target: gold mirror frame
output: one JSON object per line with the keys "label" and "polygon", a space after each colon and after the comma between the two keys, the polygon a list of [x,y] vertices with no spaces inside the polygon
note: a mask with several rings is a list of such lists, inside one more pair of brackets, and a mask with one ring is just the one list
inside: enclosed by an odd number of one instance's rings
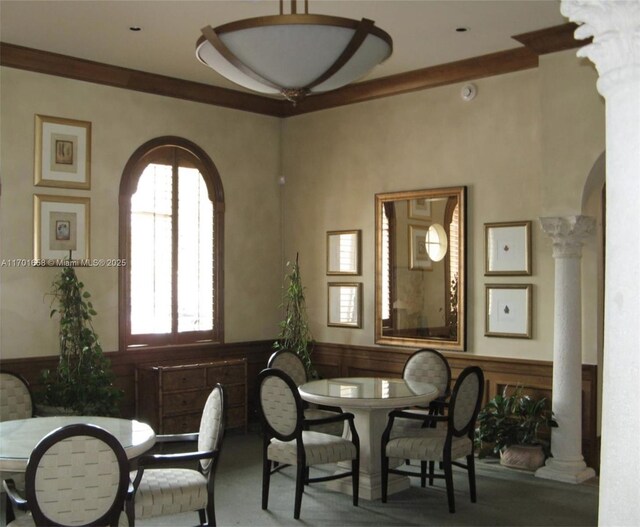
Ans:
{"label": "gold mirror frame", "polygon": [[[466,186],[446,188],[375,194],[376,255],[375,304],[375,344],[415,347],[428,347],[451,351],[465,351],[466,344]],[[414,252],[421,249],[416,240],[409,240],[410,232],[420,232],[427,229],[433,223],[444,225],[448,235],[451,246],[441,263],[428,261],[425,265],[416,265],[416,259],[424,259],[426,251]],[[452,214],[457,203],[457,222],[445,217]],[[436,290],[436,294],[426,293],[427,285]],[[404,298],[408,291],[412,291],[414,298]],[[458,234],[449,232],[457,224]],[[424,287],[415,287],[416,283],[425,284]],[[423,294],[416,299],[415,291]]]}

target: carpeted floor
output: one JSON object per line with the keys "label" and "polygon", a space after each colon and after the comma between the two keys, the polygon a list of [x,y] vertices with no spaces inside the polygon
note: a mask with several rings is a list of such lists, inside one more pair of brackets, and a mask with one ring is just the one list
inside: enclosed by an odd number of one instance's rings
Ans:
{"label": "carpeted floor", "polygon": [[[257,431],[248,434],[230,433],[225,437],[223,451],[215,481],[216,495],[215,499],[217,524],[221,527],[232,526],[250,527],[273,526],[394,526],[549,526],[558,527],[571,526],[584,527],[597,525],[598,483],[597,478],[578,486],[534,478],[533,474],[506,469],[493,460],[477,462],[477,503],[473,504],[469,500],[466,472],[458,471],[454,478],[456,514],[449,514],[443,480],[436,481],[435,487],[420,489],[418,480],[414,480],[410,489],[391,496],[386,504],[361,499],[358,507],[354,507],[350,496],[325,489],[325,482],[305,487],[300,520],[293,520],[293,508],[295,477],[294,469],[290,467],[272,476],[269,509],[264,512],[261,508],[261,439]],[[139,527],[173,527],[192,526],[198,523],[197,512],[136,522]],[[4,526],[4,514],[2,510],[0,524]]]}
{"label": "carpeted floor", "polygon": [[[477,462],[477,479],[478,499],[475,505],[469,501],[466,473],[459,470],[454,480],[456,503],[456,514],[449,514],[443,481],[437,481],[434,487],[421,489],[418,480],[413,481],[410,489],[391,496],[386,504],[361,500],[358,507],[353,507],[350,496],[327,490],[322,482],[306,487],[302,502],[301,520],[293,520],[293,507],[295,476],[294,470],[289,468],[272,476],[268,511],[261,510],[261,439],[256,432],[247,434],[227,434],[216,478],[216,517],[219,526],[237,526],[246,527],[304,525],[321,526],[468,526],[597,526],[598,479],[577,486],[539,479],[528,473],[506,469],[493,460]],[[140,526],[187,526],[197,524],[198,519],[195,513],[135,523]]]}

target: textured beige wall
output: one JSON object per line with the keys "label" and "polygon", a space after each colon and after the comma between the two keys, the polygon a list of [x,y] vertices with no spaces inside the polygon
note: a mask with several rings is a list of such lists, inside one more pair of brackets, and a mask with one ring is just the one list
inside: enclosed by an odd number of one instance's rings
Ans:
{"label": "textured beige wall", "polygon": [[[313,334],[318,341],[372,345],[374,341],[374,193],[468,185],[468,274],[467,278],[468,352],[482,355],[551,360],[553,349],[553,297],[554,267],[550,245],[537,225],[537,218],[553,210],[562,215],[575,213],[588,172],[604,145],[604,107],[594,93],[595,71],[585,72],[572,50],[543,59],[538,69],[478,80],[478,96],[469,103],[461,100],[459,84],[289,118],[283,123],[283,172],[287,180],[284,190],[284,252],[289,259],[299,252]],[[364,286],[364,325],[362,329],[335,328],[326,326],[325,232],[343,229],[363,229],[363,274],[357,278]],[[531,277],[484,277],[484,223],[532,219],[533,273]],[[529,340],[484,337],[484,292],[486,283],[533,283],[533,338]],[[595,362],[595,356],[588,356],[585,362]],[[564,177],[571,166],[571,177]]]}
{"label": "textured beige wall", "polygon": [[[1,136],[0,141],[2,193],[0,200],[0,259],[33,258],[33,193],[91,197],[91,258],[109,258],[118,257],[118,188],[124,165],[137,147],[150,139],[165,135],[181,136],[196,143],[208,153],[220,173],[225,195],[225,336],[227,342],[273,338],[278,329],[281,273],[278,175],[280,168],[280,123],[278,119],[201,104],[5,68],[0,69]],[[0,352],[2,359],[57,354],[56,323],[49,319],[49,301],[43,297],[56,272],[54,268],[23,268],[1,267],[0,272]],[[92,125],[92,189],[88,191],[36,187],[33,183],[35,113],[89,121]],[[105,350],[116,351],[118,344],[118,274],[115,268],[82,268],[77,272],[91,293],[98,313],[95,326]]]}
{"label": "textured beige wall", "polygon": [[[538,69],[479,80],[476,100],[463,102],[459,84],[327,110],[284,120],[5,68],[0,69],[1,136],[0,259],[32,257],[32,194],[90,195],[92,208],[92,258],[117,256],[117,187],[125,163],[137,146],[158,135],[178,135],[191,140],[208,152],[221,174],[226,198],[225,269],[225,326],[227,342],[271,338],[276,335],[284,261],[299,254],[313,336],[319,341],[365,345],[374,344],[374,193],[468,185],[468,351],[475,354],[551,360],[553,343],[553,293],[554,265],[550,242],[538,228],[538,216],[580,214],[586,177],[604,148],[604,104],[595,91],[596,72],[569,51],[541,57]],[[4,358],[49,355],[56,352],[56,327],[48,317],[48,302],[43,297],[56,270],[1,267],[0,272],[0,353]],[[34,115],[38,113],[85,120],[93,122],[93,180],[90,192],[43,188],[33,186]],[[363,329],[327,327],[327,282],[341,280],[326,276],[326,230],[362,229],[363,267],[364,309]],[[533,338],[529,340],[484,337],[484,285],[488,283],[530,283],[534,284]],[[533,273],[532,277],[484,277],[484,222],[533,220]],[[117,349],[117,271],[113,269],[80,269],[80,275],[92,293],[99,313],[95,325],[106,350]],[[585,283],[597,282],[597,265],[588,260],[583,274]],[[584,362],[596,363],[596,346],[586,341]],[[584,303],[591,302],[598,288],[584,288]],[[595,310],[585,310],[585,327],[598,318]],[[584,258],[595,259],[597,249],[586,249]],[[285,176],[285,184],[277,187],[278,176]]]}

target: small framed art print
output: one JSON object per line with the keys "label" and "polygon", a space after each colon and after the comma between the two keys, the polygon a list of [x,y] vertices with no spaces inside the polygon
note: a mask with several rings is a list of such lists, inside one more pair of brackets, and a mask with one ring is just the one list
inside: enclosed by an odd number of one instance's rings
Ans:
{"label": "small framed art print", "polygon": [[485,223],[485,275],[531,275],[531,221],[519,221],[515,222],[491,223]]}
{"label": "small framed art print", "polygon": [[81,189],[90,190],[91,180],[91,123],[89,122],[40,115],[36,115],[35,130],[35,165],[34,182],[36,186]]}
{"label": "small framed art print", "polygon": [[485,309],[486,313],[485,326],[485,336],[521,338],[532,338],[532,284],[486,284],[485,289]]}

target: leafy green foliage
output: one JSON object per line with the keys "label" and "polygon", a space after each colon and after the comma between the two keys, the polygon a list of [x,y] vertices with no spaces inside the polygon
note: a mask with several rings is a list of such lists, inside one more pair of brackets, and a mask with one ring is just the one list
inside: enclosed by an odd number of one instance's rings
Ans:
{"label": "leafy green foliage", "polygon": [[523,388],[519,385],[511,395],[507,394],[507,386],[501,394],[496,395],[480,412],[477,419],[476,442],[482,453],[484,444],[493,445],[493,453],[497,454],[502,450],[512,445],[542,445],[546,455],[550,455],[548,442],[540,438],[539,434],[542,430],[558,426],[551,411],[547,406],[546,398],[535,399],[523,393]]}
{"label": "leafy green foliage", "polygon": [[305,299],[297,254],[295,263],[287,262],[290,271],[286,276],[287,286],[283,294],[284,319],[280,324],[280,332],[272,347],[277,350],[286,350],[296,353],[304,364],[308,378],[314,378],[318,376],[312,364],[311,357],[313,345],[306,309]]}
{"label": "leafy green foliage", "polygon": [[56,371],[42,370],[41,381],[44,387],[38,398],[39,403],[51,406],[69,408],[79,414],[88,415],[115,416],[119,413],[118,403],[123,393],[113,385],[114,376],[110,368],[110,362],[104,355],[92,325],[92,317],[97,314],[90,300],[91,294],[84,290],[84,284],[79,281],[73,268],[65,267],[52,283],[50,294],[52,298],[52,307],[57,301],[57,307],[51,310],[50,317],[59,316],[59,336],[60,356]]}

